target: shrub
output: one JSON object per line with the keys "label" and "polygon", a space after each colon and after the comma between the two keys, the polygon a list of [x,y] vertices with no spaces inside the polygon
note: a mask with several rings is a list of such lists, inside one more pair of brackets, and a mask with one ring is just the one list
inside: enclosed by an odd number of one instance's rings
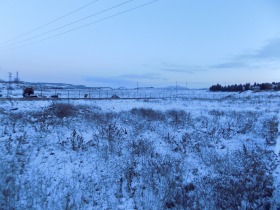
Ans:
{"label": "shrub", "polygon": [[179,110],[174,109],[166,111],[166,114],[172,125],[177,127],[180,126],[184,127],[187,121],[188,117],[188,113],[187,113],[183,110]]}
{"label": "shrub", "polygon": [[143,117],[144,118],[151,121],[155,121],[164,120],[165,116],[164,115],[161,111],[156,111],[152,109],[148,108],[134,108],[131,110],[131,114]]}
{"label": "shrub", "polygon": [[84,136],[83,138],[82,134],[78,134],[76,130],[77,129],[74,129],[70,137],[67,137],[66,141],[64,141],[60,142],[60,144],[63,148],[65,147],[69,147],[74,151],[86,150],[86,145],[84,140]]}
{"label": "shrub", "polygon": [[269,119],[264,122],[264,130],[263,137],[265,138],[267,145],[274,145],[276,144],[276,140],[278,136],[278,126],[279,122],[276,116],[273,117]]}
{"label": "shrub", "polygon": [[236,126],[236,132],[240,134],[245,134],[251,132],[255,127],[255,125],[258,121],[259,113],[255,111],[240,112],[236,112],[234,111],[229,114],[229,117],[233,118],[234,122],[236,123],[235,128]]}
{"label": "shrub", "polygon": [[154,146],[152,141],[146,140],[141,139],[139,140],[133,141],[131,145],[129,145],[132,149],[133,156],[134,155],[142,157],[145,156],[149,156],[153,154],[154,150]]}
{"label": "shrub", "polygon": [[211,165],[214,166],[214,175],[210,176],[206,176],[201,179],[201,189],[205,192],[200,192],[206,200],[212,200],[212,209],[264,209],[269,203],[269,199],[272,197],[274,189],[273,182],[273,175],[268,163],[273,162],[276,157],[272,157],[271,161],[267,156],[266,151],[256,146],[249,148],[243,144],[243,149],[228,154],[223,158],[219,158],[219,161],[213,160]]}
{"label": "shrub", "polygon": [[221,117],[225,115],[225,112],[224,111],[214,110],[215,109],[209,111],[209,113],[210,115],[214,116]]}
{"label": "shrub", "polygon": [[78,113],[78,109],[75,105],[68,103],[54,103],[54,104],[50,106],[49,111],[54,115],[59,118],[70,117],[76,115]]}

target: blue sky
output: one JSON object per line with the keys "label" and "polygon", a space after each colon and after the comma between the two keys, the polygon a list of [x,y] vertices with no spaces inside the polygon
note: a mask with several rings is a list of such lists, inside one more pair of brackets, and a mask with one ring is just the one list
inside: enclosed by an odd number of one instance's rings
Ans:
{"label": "blue sky", "polygon": [[153,86],[157,87],[168,86],[176,84],[196,88],[207,87],[212,84],[218,83],[225,84],[253,82],[267,82],[280,81],[280,0],[195,0],[160,0],[147,6],[66,34],[42,41],[41,40],[96,21],[145,3],[150,0],[134,0],[114,9],[52,32],[50,31],[83,18],[127,1],[128,0],[100,0],[83,9],[29,34],[16,39],[19,35],[30,31],[93,1],[90,0],[59,0],[38,1],[34,0],[2,0],[0,4],[0,79],[8,79],[8,71],[15,74],[18,70],[21,79],[26,81],[53,82],[60,82],[78,84],[84,84],[90,86],[135,87],[138,81],[140,86]]}

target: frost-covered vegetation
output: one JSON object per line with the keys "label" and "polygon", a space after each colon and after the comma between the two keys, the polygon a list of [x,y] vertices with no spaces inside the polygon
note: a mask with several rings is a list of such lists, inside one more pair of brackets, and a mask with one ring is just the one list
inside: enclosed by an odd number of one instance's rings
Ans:
{"label": "frost-covered vegetation", "polygon": [[167,100],[119,101],[87,101],[83,102],[71,101],[58,102],[44,101],[31,101],[1,102],[0,115],[0,191],[0,209],[270,209],[279,207],[279,178],[278,155],[279,115],[277,102],[249,102],[227,100],[221,101],[175,101]]}

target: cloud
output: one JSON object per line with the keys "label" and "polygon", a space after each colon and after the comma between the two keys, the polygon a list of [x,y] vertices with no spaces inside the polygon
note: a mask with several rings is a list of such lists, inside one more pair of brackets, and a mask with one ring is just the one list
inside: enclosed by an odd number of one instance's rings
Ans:
{"label": "cloud", "polygon": [[271,61],[276,61],[276,63],[280,63],[280,37],[277,38],[269,40],[266,41],[264,46],[260,49],[239,55],[226,62],[217,64],[212,66],[210,66],[210,68],[219,69],[242,68],[256,67],[260,67]]}
{"label": "cloud", "polygon": [[177,65],[164,62],[161,64],[163,65],[162,70],[163,71],[178,73],[183,73],[192,74],[196,72],[201,71],[204,69],[201,67],[195,66],[197,67],[189,66]]}
{"label": "cloud", "polygon": [[275,60],[280,60],[280,38],[275,38],[277,39],[274,39],[267,41],[265,46],[262,48],[254,55],[252,57],[256,59],[267,59],[271,60],[271,59]]}
{"label": "cloud", "polygon": [[133,82],[130,80],[124,79],[117,77],[108,77],[92,76],[88,76],[84,78],[84,81],[92,83],[94,83],[98,84],[98,86],[102,84],[104,86],[130,86],[135,85],[135,82]]}
{"label": "cloud", "polygon": [[234,68],[248,67],[248,66],[245,62],[237,61],[229,61],[231,62],[227,62],[218,64],[211,66],[211,68],[223,69]]}
{"label": "cloud", "polygon": [[143,82],[147,81],[149,84],[149,81],[154,80],[167,80],[161,76],[161,75],[153,73],[148,73],[146,74],[127,74],[115,76],[107,76],[109,77],[101,76],[90,76],[84,77],[84,81],[92,83],[94,83],[99,86],[101,85],[104,86],[117,87],[122,86],[131,87],[135,86],[136,82]]}
{"label": "cloud", "polygon": [[192,74],[195,72],[192,70],[187,70],[179,69],[175,69],[169,68],[171,69],[163,69],[163,71],[173,72],[180,73],[185,73]]}
{"label": "cloud", "polygon": [[160,74],[152,73],[148,73],[144,74],[124,74],[117,77],[129,79],[146,80],[153,80],[164,79]]}

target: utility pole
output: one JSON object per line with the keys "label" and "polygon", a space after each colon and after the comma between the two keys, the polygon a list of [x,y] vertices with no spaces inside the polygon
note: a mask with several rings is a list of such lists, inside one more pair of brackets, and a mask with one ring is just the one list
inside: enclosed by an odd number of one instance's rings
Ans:
{"label": "utility pole", "polygon": [[16,73],[15,81],[18,85],[19,81],[19,75],[17,71]]}
{"label": "utility pole", "polygon": [[137,83],[137,95],[138,93],[139,86],[138,85],[138,80]]}
{"label": "utility pole", "polygon": [[9,72],[9,87],[11,87],[12,81],[12,74],[13,73]]}
{"label": "utility pole", "polygon": [[11,88],[12,79],[12,73],[10,72],[7,74],[9,75],[9,79],[8,82],[9,80],[8,85],[8,91],[7,92],[9,96],[12,92],[12,86]]}
{"label": "utility pole", "polygon": [[[4,82],[4,78],[3,81],[0,77],[0,82]],[[0,72],[2,70],[1,66],[0,68]]]}

